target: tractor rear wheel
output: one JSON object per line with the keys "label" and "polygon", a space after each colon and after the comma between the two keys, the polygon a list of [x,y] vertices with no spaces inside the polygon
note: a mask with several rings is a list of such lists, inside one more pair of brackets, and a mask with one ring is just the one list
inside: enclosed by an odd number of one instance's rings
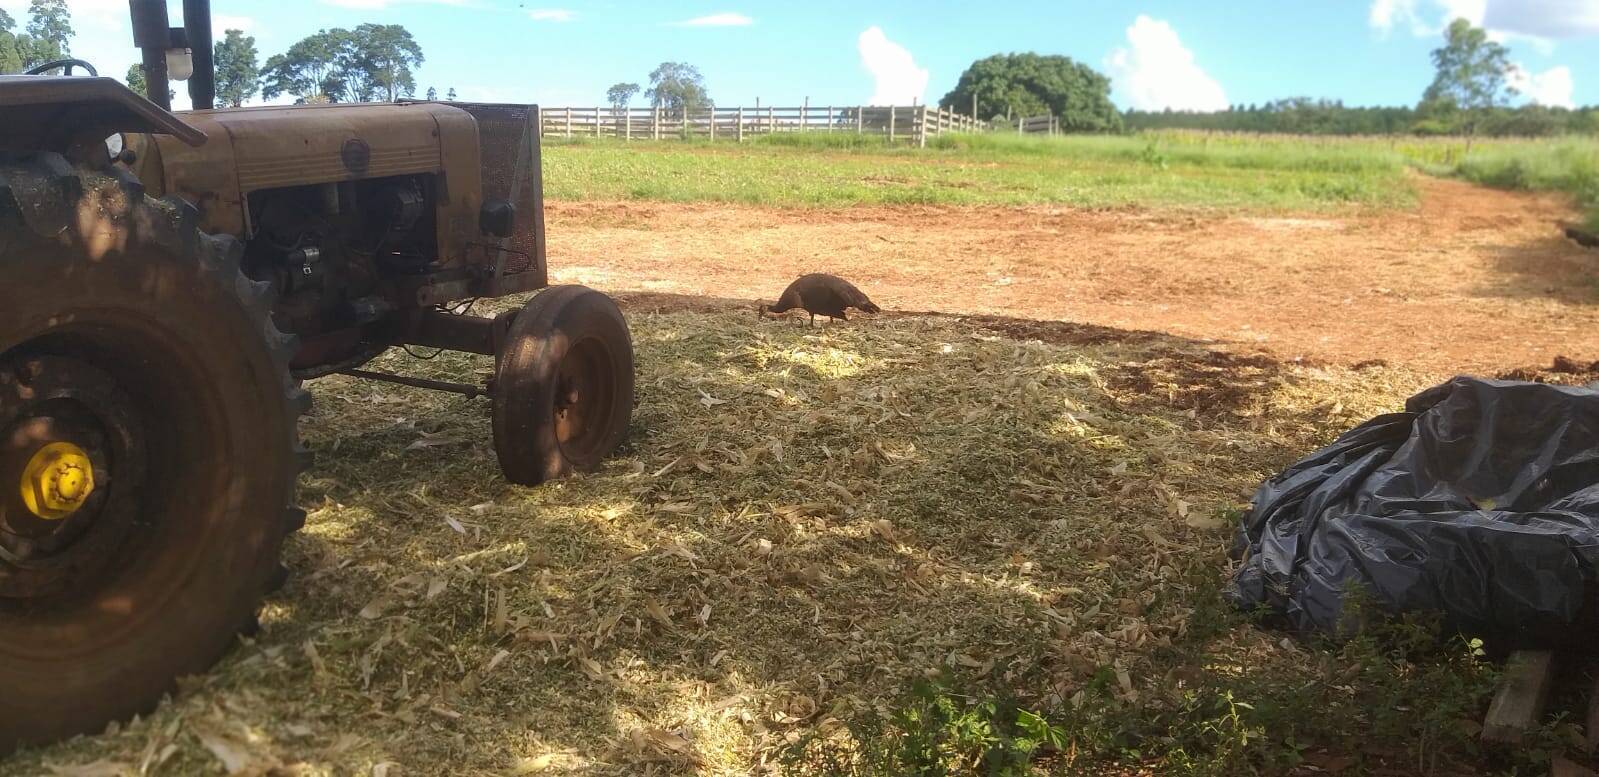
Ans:
{"label": "tractor rear wheel", "polygon": [[595,470],[627,435],[634,395],[634,358],[630,336],[622,313],[611,298],[586,286],[553,286],[532,298],[512,322],[498,361],[493,398],[493,434],[500,465],[508,481],[524,485],[533,485],[576,472]]}
{"label": "tractor rear wheel", "polygon": [[194,208],[178,200],[150,200],[133,181],[74,169],[58,154],[0,155],[0,700],[0,752],[90,731],[152,708],[182,675],[204,672],[254,623],[259,600],[277,572],[281,542],[305,517],[291,505],[298,465],[295,423],[310,399],[287,374],[293,341],[272,327],[266,287],[240,274],[238,242],[199,233]]}

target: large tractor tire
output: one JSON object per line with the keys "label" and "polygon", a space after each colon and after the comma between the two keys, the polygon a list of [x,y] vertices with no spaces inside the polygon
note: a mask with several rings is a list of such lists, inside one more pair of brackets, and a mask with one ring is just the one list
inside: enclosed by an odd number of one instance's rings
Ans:
{"label": "large tractor tire", "polygon": [[266,285],[251,282],[239,272],[240,244],[199,233],[194,208],[176,199],[153,201],[133,180],[77,170],[56,154],[0,155],[0,752],[90,731],[153,708],[180,676],[206,671],[255,621],[259,599],[279,573],[280,543],[305,520],[291,499],[298,470],[296,418],[309,407],[309,397],[288,375],[293,340],[272,327]]}
{"label": "large tractor tire", "polygon": [[497,365],[493,403],[493,436],[502,472],[510,482],[530,486],[573,473],[596,470],[627,435],[634,397],[634,354],[625,318],[611,297],[582,285],[553,286],[529,300],[510,325]]}

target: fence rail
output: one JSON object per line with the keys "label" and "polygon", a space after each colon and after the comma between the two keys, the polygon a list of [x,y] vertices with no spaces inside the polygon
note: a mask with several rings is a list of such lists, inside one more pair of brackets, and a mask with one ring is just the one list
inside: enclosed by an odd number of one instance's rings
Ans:
{"label": "fence rail", "polygon": [[1016,122],[1016,129],[1019,134],[1043,134],[1054,135],[1060,133],[1058,118],[1050,114],[1043,115],[1019,118]]}
{"label": "fence rail", "polygon": [[823,107],[805,105],[798,107],[719,107],[684,113],[657,108],[553,107],[541,108],[540,137],[614,137],[628,140],[698,138],[739,141],[753,135],[798,132],[833,132],[881,135],[891,141],[906,141],[925,146],[927,138],[950,132],[987,132],[990,124],[946,109],[923,105]]}

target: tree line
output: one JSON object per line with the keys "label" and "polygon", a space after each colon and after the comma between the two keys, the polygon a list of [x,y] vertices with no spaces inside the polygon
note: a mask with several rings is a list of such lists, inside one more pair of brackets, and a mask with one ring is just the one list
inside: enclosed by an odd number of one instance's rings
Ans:
{"label": "tree line", "polygon": [[[1192,129],[1216,131],[1329,135],[1469,135],[1458,114],[1440,113],[1412,107],[1348,107],[1337,101],[1299,97],[1272,101],[1262,105],[1237,105],[1215,112],[1161,111],[1130,111],[1123,115],[1127,129]],[[1599,134],[1599,106],[1574,109],[1529,105],[1513,108],[1495,108],[1478,113],[1474,133],[1489,136],[1549,136],[1567,134]]]}
{"label": "tree line", "polygon": [[[362,24],[352,29],[337,28],[320,30],[260,63],[256,40],[239,29],[227,29],[213,45],[217,100],[221,105],[237,107],[258,96],[268,100],[287,95],[302,103],[392,100],[415,96],[417,88],[413,70],[424,62],[424,53],[409,31],[400,25]],[[71,56],[70,45],[74,33],[66,0],[31,0],[28,23],[19,31],[16,20],[0,8],[0,74],[15,73]],[[147,83],[142,67],[135,63],[124,77],[130,88],[144,95]],[[437,99],[437,91],[429,87],[426,99]],[[445,99],[455,100],[455,90],[450,88]]]}
{"label": "tree line", "polygon": [[1117,110],[1110,100],[1111,80],[1094,70],[1067,57],[1033,54],[1000,54],[976,61],[962,74],[955,88],[940,101],[942,107],[986,118],[1004,127],[1020,117],[1053,114],[1067,132],[1110,132],[1176,128],[1224,131],[1340,135],[1446,135],[1541,136],[1574,133],[1599,134],[1599,106],[1571,109],[1530,104],[1511,108],[1510,101],[1517,96],[1508,49],[1465,20],[1455,20],[1444,32],[1444,43],[1430,54],[1436,75],[1414,107],[1349,107],[1336,100],[1293,97],[1256,105],[1236,105],[1219,112]]}
{"label": "tree line", "polygon": [[1508,49],[1465,20],[1457,19],[1444,32],[1444,43],[1430,54],[1436,74],[1415,107],[1345,107],[1341,102],[1300,97],[1272,101],[1263,105],[1236,105],[1219,112],[1127,112],[1124,123],[1131,129],[1161,129],[1172,128],[1323,135],[1384,135],[1401,134],[1434,135],[1545,136],[1565,134],[1599,134],[1599,106],[1571,109],[1530,104],[1512,108],[1509,103],[1518,93],[1511,82],[1515,66],[1510,63]]}

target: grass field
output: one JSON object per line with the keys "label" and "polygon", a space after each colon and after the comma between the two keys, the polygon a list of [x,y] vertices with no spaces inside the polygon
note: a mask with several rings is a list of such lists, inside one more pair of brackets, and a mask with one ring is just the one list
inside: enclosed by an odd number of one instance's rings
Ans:
{"label": "grass field", "polygon": [[1344,148],[1201,149],[1161,142],[1150,138],[1090,136],[1044,139],[997,136],[944,136],[923,149],[887,145],[875,137],[817,134],[762,137],[746,144],[666,141],[634,142],[546,139],[545,168],[547,196],[560,199],[637,199],[675,201],[715,201],[784,206],[841,206],[859,204],[942,204],[961,205],[1050,203],[1087,207],[1136,205],[1268,210],[1313,210],[1353,206],[1398,207],[1414,203],[1414,193],[1404,180],[1405,165],[1397,157]]}
{"label": "grass field", "polygon": [[[1393,407],[1427,380],[1399,369],[1320,369],[1220,354],[1188,341],[1067,325],[1033,325],[1031,341],[946,316],[912,316],[813,330],[732,313],[634,314],[641,399],[630,444],[601,473],[532,490],[509,487],[496,475],[484,404],[404,388],[335,378],[316,381],[317,411],[305,428],[318,460],[300,492],[311,519],[287,550],[294,578],[263,612],[262,632],[152,715],[106,734],[26,753],[5,765],[19,774],[98,764],[69,774],[213,774],[224,761],[249,774],[751,774],[766,765],[825,774],[988,773],[1279,773],[1292,767],[1457,773],[1479,760],[1473,728],[1496,672],[1467,646],[1406,626],[1334,645],[1256,627],[1220,600],[1231,519],[1259,479],[1361,418]],[[386,356],[378,366],[456,379],[488,367],[485,359],[446,356],[421,365]],[[1558,746],[1569,725],[1542,732],[1520,756],[1534,761]]]}
{"label": "grass field", "polygon": [[1586,212],[1590,226],[1599,230],[1599,138],[1577,136],[1546,139],[1477,139],[1469,142],[1462,138],[1367,138],[1299,137],[1179,132],[1146,133],[1157,144],[1188,149],[1192,153],[1226,155],[1244,153],[1296,155],[1311,149],[1338,148],[1351,155],[1400,162],[1432,175],[1457,177],[1488,186],[1505,189],[1559,191],[1572,195],[1574,202]]}
{"label": "grass field", "polygon": [[1404,173],[1411,168],[1503,188],[1564,191],[1572,195],[1599,229],[1599,139],[1478,140],[1468,150],[1464,139],[1294,137],[1166,131],[1127,136],[1020,137],[1012,135],[950,135],[934,138],[925,149],[889,145],[877,137],[822,133],[762,136],[744,144],[670,141],[640,142],[546,139],[546,194],[557,199],[636,199],[670,201],[714,201],[783,206],[841,206],[857,204],[1062,204],[1085,207],[1144,206],[1266,211],[1409,207],[1416,199]]}

